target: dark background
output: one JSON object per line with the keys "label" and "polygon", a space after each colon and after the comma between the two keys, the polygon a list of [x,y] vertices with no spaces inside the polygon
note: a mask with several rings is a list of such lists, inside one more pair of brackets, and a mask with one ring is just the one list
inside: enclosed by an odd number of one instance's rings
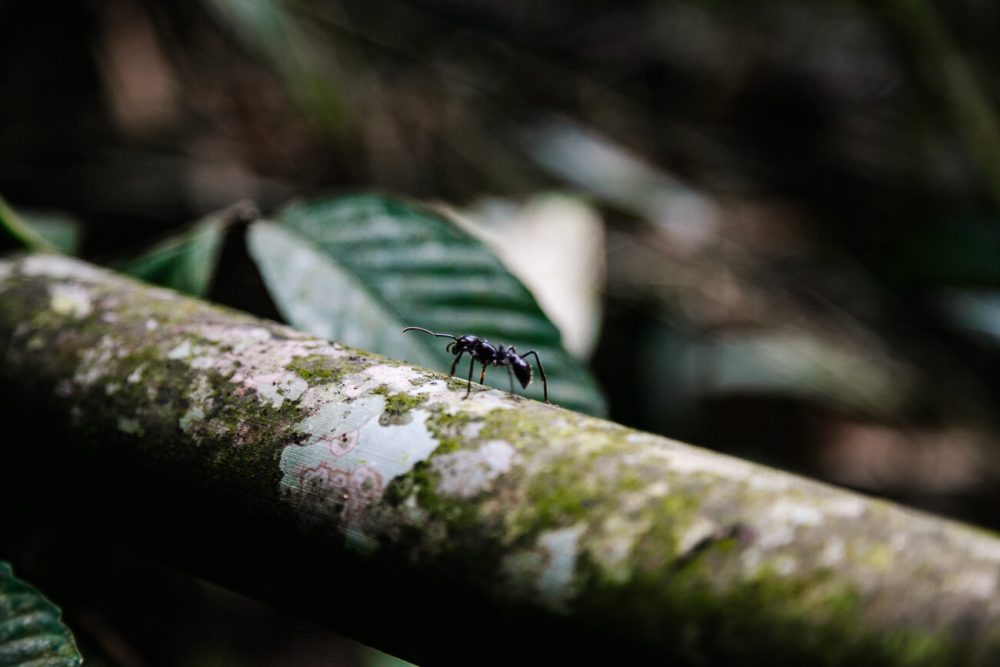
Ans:
{"label": "dark background", "polygon": [[[48,3],[0,0],[0,194],[21,211],[64,216],[79,223],[84,257],[103,262],[129,256],[163,234],[239,200],[252,199],[265,214],[294,197],[372,189],[447,204],[462,212],[521,211],[542,194],[558,192],[599,217],[600,333],[590,359],[618,421],[998,529],[998,402],[1000,398],[1000,139],[995,58],[1000,6],[986,0],[842,2],[763,1],[497,2],[205,0]],[[91,585],[73,586],[51,556],[59,537],[5,534],[15,567],[51,589],[95,664],[376,664],[385,658],[192,578],[120,545],[96,546]],[[273,316],[265,296],[247,297],[247,265],[236,252],[226,255],[211,298]],[[136,607],[164,610],[157,624],[142,625]]]}

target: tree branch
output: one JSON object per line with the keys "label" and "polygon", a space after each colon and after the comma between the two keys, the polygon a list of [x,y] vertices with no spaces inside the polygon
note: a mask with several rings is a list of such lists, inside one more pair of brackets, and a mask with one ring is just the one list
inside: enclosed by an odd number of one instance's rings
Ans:
{"label": "tree branch", "polygon": [[441,664],[537,664],[552,658],[684,664],[929,664],[997,664],[1000,659],[1000,541],[987,533],[717,454],[477,385],[466,401],[464,381],[313,338],[285,327],[141,284],[63,256],[31,255],[0,262],[0,352],[11,429],[57,434],[65,444],[56,450],[5,445],[11,456],[43,457],[55,469],[68,453],[105,476],[99,485],[88,473],[84,497],[103,496],[102,517],[119,531],[131,526],[151,546],[233,587],[309,614],[382,649]]}

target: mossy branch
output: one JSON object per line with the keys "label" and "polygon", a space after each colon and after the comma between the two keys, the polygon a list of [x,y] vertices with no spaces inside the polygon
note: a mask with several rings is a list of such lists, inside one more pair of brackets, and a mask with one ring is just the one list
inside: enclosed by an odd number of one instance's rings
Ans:
{"label": "mossy branch", "polygon": [[154,544],[203,574],[313,616],[380,648],[441,664],[529,664],[534,662],[609,659],[668,664],[817,664],[946,665],[1000,663],[1000,540],[983,532],[720,455],[477,385],[468,401],[461,382],[129,280],[67,257],[32,255],[0,262],[0,343],[3,383],[18,406],[7,428],[44,429],[65,441],[58,456],[25,447],[54,467],[67,450],[115,482],[99,488],[90,475],[88,493],[108,496],[101,520],[137,527]]}

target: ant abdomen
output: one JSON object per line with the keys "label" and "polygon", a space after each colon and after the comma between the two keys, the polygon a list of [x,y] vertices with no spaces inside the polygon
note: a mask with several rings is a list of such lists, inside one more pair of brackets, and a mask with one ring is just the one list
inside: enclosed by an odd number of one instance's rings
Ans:
{"label": "ant abdomen", "polygon": [[523,388],[527,388],[532,379],[532,372],[531,367],[524,359],[516,355],[510,358],[509,365],[515,376]]}

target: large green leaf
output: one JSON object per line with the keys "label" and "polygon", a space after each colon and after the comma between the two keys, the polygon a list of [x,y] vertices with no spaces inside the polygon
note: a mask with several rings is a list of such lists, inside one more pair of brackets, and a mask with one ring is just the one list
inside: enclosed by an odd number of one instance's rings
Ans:
{"label": "large green leaf", "polygon": [[114,268],[146,281],[166,286],[195,296],[204,297],[209,291],[217,268],[226,231],[231,224],[256,214],[256,209],[246,202],[242,202],[215,214],[210,215],[178,233],[155,244],[141,255],[118,264]]}
{"label": "large green leaf", "polygon": [[271,222],[259,221],[249,227],[247,238],[249,252],[256,262],[271,296],[286,321],[298,328],[320,337],[373,351],[392,351],[393,355],[426,366],[435,364],[437,358],[415,337],[402,335],[399,321],[391,309],[369,292],[356,276],[326,254],[314,243],[293,231]]}
{"label": "large green leaf", "polygon": [[0,561],[0,666],[37,667],[56,667],[81,665],[82,660],[69,629],[61,623],[59,609],[31,586],[13,576],[12,569],[7,563]]}
{"label": "large green leaf", "polygon": [[[261,222],[251,225],[248,237],[251,253],[278,308],[291,325],[348,344],[447,371],[453,358],[444,349],[448,339],[434,338],[418,332],[401,333],[403,326],[419,326],[440,332],[477,335],[498,344],[514,345],[521,353],[536,349],[542,360],[549,380],[549,397],[554,403],[594,414],[604,414],[605,402],[590,374],[561,347],[559,332],[543,313],[532,296],[485,246],[443,216],[419,205],[381,196],[360,195],[294,205],[280,212],[281,227]],[[510,388],[505,369],[490,368],[486,381],[502,388]],[[537,372],[527,395],[540,399],[543,390]],[[459,373],[464,377],[469,371],[465,360]]]}

